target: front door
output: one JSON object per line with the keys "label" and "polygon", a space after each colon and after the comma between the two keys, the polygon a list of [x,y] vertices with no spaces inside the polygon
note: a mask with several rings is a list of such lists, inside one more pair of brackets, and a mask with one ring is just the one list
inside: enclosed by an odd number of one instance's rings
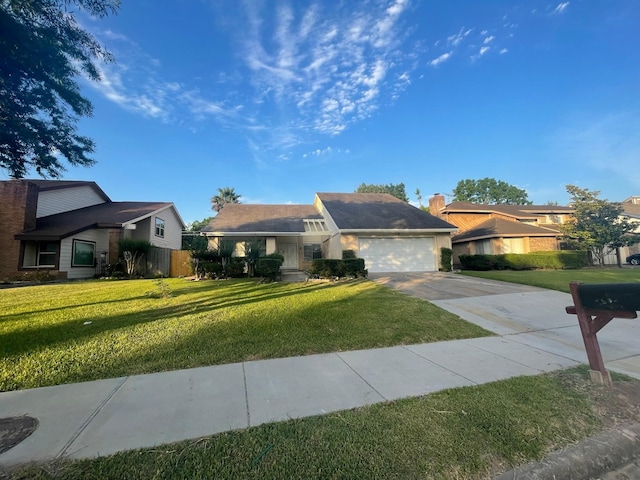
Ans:
{"label": "front door", "polygon": [[286,269],[298,269],[298,249],[297,244],[291,243],[283,243],[278,246],[278,252],[285,257],[281,268]]}

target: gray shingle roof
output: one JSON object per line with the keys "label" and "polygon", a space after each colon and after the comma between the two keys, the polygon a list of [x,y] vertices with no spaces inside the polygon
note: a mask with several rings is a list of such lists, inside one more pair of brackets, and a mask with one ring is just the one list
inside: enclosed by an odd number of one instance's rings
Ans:
{"label": "gray shingle roof", "polygon": [[458,229],[453,225],[388,194],[380,193],[317,193],[318,197],[335,222],[338,228],[342,230],[381,230],[414,229],[428,230],[433,229]]}
{"label": "gray shingle roof", "polygon": [[154,212],[173,205],[172,203],[158,202],[108,202],[71,211],[39,218],[36,222],[36,229],[16,235],[16,238],[25,240],[34,239],[58,240],[92,228],[120,228],[123,224],[144,216],[150,215]]}
{"label": "gray shingle roof", "polygon": [[510,237],[541,236],[555,237],[561,234],[558,230],[551,228],[538,227],[515,221],[511,221],[502,219],[492,218],[482,223],[471,229],[452,237],[452,242],[457,243],[463,241],[468,241],[481,238]]}
{"label": "gray shingle roof", "polygon": [[207,232],[242,233],[252,233],[269,232],[298,233],[305,232],[303,219],[323,219],[313,205],[283,205],[227,204],[211,221],[202,231]]}

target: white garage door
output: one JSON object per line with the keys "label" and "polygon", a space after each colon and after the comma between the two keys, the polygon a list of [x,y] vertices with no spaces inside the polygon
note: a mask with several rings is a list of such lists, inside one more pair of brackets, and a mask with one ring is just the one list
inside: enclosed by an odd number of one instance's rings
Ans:
{"label": "white garage door", "polygon": [[359,257],[365,259],[365,267],[370,272],[400,272],[423,271],[435,271],[434,239],[430,237],[426,238],[412,238],[391,237],[387,238],[359,238]]}

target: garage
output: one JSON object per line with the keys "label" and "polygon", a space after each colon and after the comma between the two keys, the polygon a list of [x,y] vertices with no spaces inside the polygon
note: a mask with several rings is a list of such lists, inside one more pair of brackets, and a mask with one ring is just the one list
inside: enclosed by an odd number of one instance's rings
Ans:
{"label": "garage", "polygon": [[437,271],[434,249],[434,237],[377,237],[375,238],[359,238],[359,257],[365,260],[365,268],[370,272],[401,272],[424,271]]}

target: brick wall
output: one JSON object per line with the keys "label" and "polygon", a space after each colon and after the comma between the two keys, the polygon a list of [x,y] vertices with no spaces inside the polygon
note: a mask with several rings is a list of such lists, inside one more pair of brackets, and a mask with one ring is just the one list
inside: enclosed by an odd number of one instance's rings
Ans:
{"label": "brick wall", "polygon": [[558,245],[558,239],[554,237],[530,237],[530,245],[529,252],[542,251],[552,251],[559,250]]}
{"label": "brick wall", "polygon": [[0,231],[0,280],[18,276],[20,274],[19,269],[20,242],[14,238],[15,235],[24,231],[35,229],[36,225],[36,216],[38,189],[36,185],[27,181],[20,180],[0,181],[0,220],[2,227]]}

